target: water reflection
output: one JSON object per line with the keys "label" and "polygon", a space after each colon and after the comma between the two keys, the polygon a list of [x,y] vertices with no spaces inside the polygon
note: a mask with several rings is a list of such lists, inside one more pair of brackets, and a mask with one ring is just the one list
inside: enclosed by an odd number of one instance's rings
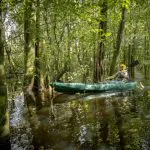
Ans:
{"label": "water reflection", "polygon": [[14,99],[10,101],[10,123],[11,141],[11,150],[26,149],[30,146],[32,139],[32,137],[30,125],[28,119],[27,110],[25,106],[24,99],[23,95],[18,95],[14,101]]}
{"label": "water reflection", "polygon": [[[54,103],[53,101],[53,106],[43,108],[37,111],[36,112],[34,107],[30,107],[31,115],[32,116],[28,117],[28,113],[24,113],[28,110],[24,108],[24,102],[22,97],[18,97],[15,101],[15,106],[11,114],[11,118],[10,122],[12,134],[12,144],[13,149],[17,148],[24,149],[37,149],[70,150],[82,149],[107,150],[121,150],[125,149],[132,150],[148,150],[150,147],[150,108],[150,95],[148,89],[139,93],[130,93],[126,94],[118,93],[114,95],[114,93],[110,94],[94,95],[79,96],[75,96],[69,95],[65,97],[63,95],[63,102],[60,103],[61,97],[57,102],[57,98]],[[19,140],[20,144],[16,141]]]}

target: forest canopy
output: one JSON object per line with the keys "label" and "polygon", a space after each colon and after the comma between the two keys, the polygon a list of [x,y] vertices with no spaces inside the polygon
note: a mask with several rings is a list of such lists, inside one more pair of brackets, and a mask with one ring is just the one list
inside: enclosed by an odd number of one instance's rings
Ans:
{"label": "forest canopy", "polygon": [[[35,1],[27,0],[22,1],[10,0],[3,0],[1,6],[3,11],[4,39],[6,73],[8,78],[18,78],[24,76],[24,85],[28,84],[31,80],[30,80],[34,75],[36,84],[41,84],[38,80],[42,78],[44,82],[47,82],[61,79],[65,81],[80,82],[96,82],[103,81],[107,75],[112,75],[117,70],[120,63],[125,63],[127,66],[135,60],[139,60],[141,65],[137,66],[144,72],[149,72],[149,62],[150,54],[149,50],[150,26],[149,24],[150,20],[150,1],[148,0],[143,1],[137,0],[120,0],[116,1],[106,0],[74,0],[70,1],[66,0],[57,0],[53,1],[45,0],[33,0]],[[148,73],[144,75],[148,79]]]}

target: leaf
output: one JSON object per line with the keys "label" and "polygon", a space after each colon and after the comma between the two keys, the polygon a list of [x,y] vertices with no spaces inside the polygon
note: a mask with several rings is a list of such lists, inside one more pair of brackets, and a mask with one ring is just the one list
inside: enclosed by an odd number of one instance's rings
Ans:
{"label": "leaf", "polygon": [[110,32],[106,32],[105,35],[107,37],[111,36],[113,34]]}

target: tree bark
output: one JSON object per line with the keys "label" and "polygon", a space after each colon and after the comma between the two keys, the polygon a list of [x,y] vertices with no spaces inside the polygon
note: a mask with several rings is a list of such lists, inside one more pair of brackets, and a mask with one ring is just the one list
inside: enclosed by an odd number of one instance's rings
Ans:
{"label": "tree bark", "polygon": [[99,30],[100,30],[98,34],[99,38],[100,38],[100,42],[98,44],[98,48],[97,57],[94,56],[96,60],[95,63],[94,78],[94,82],[98,82],[103,81],[104,75],[104,61],[105,47],[104,49],[105,45],[105,38],[106,38],[105,36],[107,28],[107,2],[105,1],[99,1],[99,6],[101,10],[100,13],[103,17],[103,18],[99,23]]}
{"label": "tree bark", "polygon": [[40,67],[39,56],[40,58],[39,53],[40,55],[39,50],[39,40],[40,40],[39,36],[40,32],[39,34],[40,22],[39,23],[40,19],[39,21],[40,14],[39,5],[40,5],[39,0],[37,0],[36,3],[37,4],[36,7],[36,26],[35,28],[36,32],[35,39],[36,37],[35,42],[35,59],[34,63],[35,63],[34,65],[35,69],[34,76],[34,80],[33,91],[36,93],[38,93],[40,88]]}
{"label": "tree bark", "polygon": [[41,79],[40,66],[40,49],[39,45],[40,41],[40,1],[38,0],[36,2],[36,21],[35,26],[36,24],[35,29],[36,30],[35,37],[35,61],[34,64],[35,62],[34,66],[35,68],[34,76],[33,91],[35,95],[36,102],[36,106],[39,108],[41,108],[42,105],[41,100],[42,100],[40,95],[41,81],[40,83]]}
{"label": "tree bark", "polygon": [[[5,76],[4,61],[5,57],[4,59],[4,41],[5,37],[2,19],[3,18],[2,13],[2,0],[0,0],[0,149],[5,148],[11,146],[7,143],[9,140],[9,117],[7,109],[7,88],[5,82]],[[6,147],[4,146],[7,145]]]}
{"label": "tree bark", "polygon": [[31,1],[27,0],[24,0],[24,5],[25,3],[24,10],[24,42],[25,40],[24,47],[24,68],[25,66],[24,73],[24,86],[28,85],[27,84],[27,68],[28,60],[28,56],[30,49],[29,45],[30,43],[30,24],[31,12],[31,8],[32,6]]}
{"label": "tree bark", "polygon": [[121,44],[124,30],[125,26],[125,19],[126,13],[126,9],[124,6],[122,9],[122,17],[119,28],[117,38],[115,52],[114,50],[112,61],[110,65],[110,73],[109,74],[110,76],[113,75],[117,59],[119,55],[120,51]]}

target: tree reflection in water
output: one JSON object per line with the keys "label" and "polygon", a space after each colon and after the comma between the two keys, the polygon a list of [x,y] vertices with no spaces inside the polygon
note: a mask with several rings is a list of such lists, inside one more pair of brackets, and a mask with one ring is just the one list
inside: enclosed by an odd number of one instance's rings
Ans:
{"label": "tree reflection in water", "polygon": [[94,149],[121,150],[125,149],[140,150],[147,150],[150,146],[150,129],[150,95],[148,90],[143,93],[138,95],[138,93],[126,95],[102,96],[95,95],[95,97],[89,98],[89,96],[85,97],[80,97],[80,99],[75,99],[70,100],[69,95],[63,98],[63,103],[54,103],[52,107],[44,107],[36,112],[33,106],[30,110],[32,115],[28,118],[26,117],[31,125],[26,127],[30,127],[32,135],[30,140],[31,142],[28,148],[32,147],[36,149],[62,149]]}

